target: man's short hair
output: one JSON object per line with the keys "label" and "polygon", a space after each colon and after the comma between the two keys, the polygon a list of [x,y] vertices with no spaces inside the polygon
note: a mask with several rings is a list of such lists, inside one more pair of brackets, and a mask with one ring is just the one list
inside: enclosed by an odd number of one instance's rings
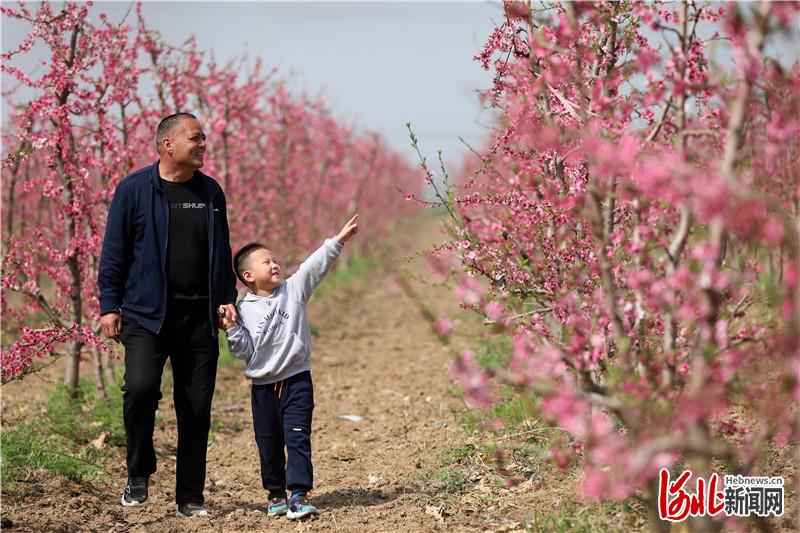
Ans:
{"label": "man's short hair", "polygon": [[236,276],[243,284],[247,285],[247,282],[244,280],[243,275],[244,267],[249,256],[255,251],[259,249],[268,249],[264,244],[256,242],[252,242],[247,244],[238,250],[233,259]]}
{"label": "man's short hair", "polygon": [[162,119],[157,127],[156,142],[157,151],[160,155],[162,149],[161,144],[164,138],[174,131],[179,125],[182,118],[189,118],[196,119],[196,116],[187,112],[180,112],[168,116]]}

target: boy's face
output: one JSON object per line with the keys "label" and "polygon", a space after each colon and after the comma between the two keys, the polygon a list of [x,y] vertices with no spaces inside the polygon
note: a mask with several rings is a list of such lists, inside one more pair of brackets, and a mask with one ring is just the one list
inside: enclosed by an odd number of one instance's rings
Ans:
{"label": "boy's face", "polygon": [[281,283],[281,267],[277,258],[273,256],[272,252],[266,249],[257,249],[248,256],[247,267],[242,274],[245,280],[259,290],[265,290],[270,292]]}

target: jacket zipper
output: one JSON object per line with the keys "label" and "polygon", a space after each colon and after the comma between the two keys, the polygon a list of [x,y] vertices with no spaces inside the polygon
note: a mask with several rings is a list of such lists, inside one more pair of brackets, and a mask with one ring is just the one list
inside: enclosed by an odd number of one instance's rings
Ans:
{"label": "jacket zipper", "polygon": [[207,231],[208,235],[208,288],[209,308],[208,312],[210,320],[210,333],[213,338],[214,336],[215,321],[214,323],[215,314],[213,309],[212,292],[213,264],[213,246],[214,213],[214,200],[215,194],[209,197],[207,203],[207,223],[208,227]]}
{"label": "jacket zipper", "polygon": [[[165,239],[165,243],[162,258],[162,273],[164,277],[164,288],[162,300],[162,309],[163,309],[161,321],[157,333],[159,333],[163,327],[166,317],[167,310],[168,280],[166,269],[166,263],[169,239],[169,227],[170,219],[169,206],[165,194],[162,189],[159,193],[162,209],[166,214],[166,222],[165,230],[166,234]],[[166,204],[166,210],[163,209]]]}

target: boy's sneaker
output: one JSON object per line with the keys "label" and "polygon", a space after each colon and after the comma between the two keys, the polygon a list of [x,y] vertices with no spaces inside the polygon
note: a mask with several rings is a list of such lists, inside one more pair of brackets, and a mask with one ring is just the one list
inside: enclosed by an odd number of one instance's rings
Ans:
{"label": "boy's sneaker", "polygon": [[208,517],[209,513],[205,507],[201,504],[195,503],[186,503],[178,506],[178,510],[176,512],[176,517],[189,518],[195,517],[197,516]]}
{"label": "boy's sneaker", "polygon": [[267,508],[267,515],[270,517],[275,517],[287,514],[289,507],[285,499],[277,497],[269,500]]}
{"label": "boy's sneaker", "polygon": [[305,517],[319,513],[318,509],[307,501],[305,494],[300,494],[298,495],[293,495],[290,501],[287,513],[287,518],[291,520],[297,519],[301,519]]}
{"label": "boy's sneaker", "polygon": [[121,502],[123,506],[141,506],[146,504],[148,500],[148,493],[149,477],[128,477],[127,483],[122,496]]}

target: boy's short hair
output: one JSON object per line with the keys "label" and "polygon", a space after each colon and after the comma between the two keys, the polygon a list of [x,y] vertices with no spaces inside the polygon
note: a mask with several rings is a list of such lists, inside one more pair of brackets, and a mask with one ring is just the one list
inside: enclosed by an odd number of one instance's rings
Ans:
{"label": "boy's short hair", "polygon": [[243,284],[247,285],[247,283],[243,277],[244,266],[248,257],[255,251],[259,249],[268,249],[264,244],[256,242],[252,242],[247,244],[238,250],[235,255],[233,260],[235,272],[237,277]]}

